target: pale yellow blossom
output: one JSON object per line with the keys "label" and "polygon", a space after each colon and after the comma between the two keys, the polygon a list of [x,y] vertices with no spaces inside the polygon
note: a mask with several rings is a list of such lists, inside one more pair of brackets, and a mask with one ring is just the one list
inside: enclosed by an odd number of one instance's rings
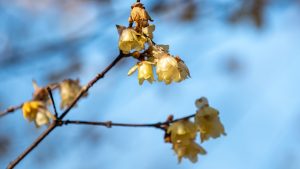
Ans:
{"label": "pale yellow blossom", "polygon": [[125,54],[129,54],[131,50],[133,50],[140,51],[144,49],[145,45],[146,41],[147,43],[147,38],[142,35],[138,33],[134,30],[130,28],[126,29],[124,29],[121,34],[119,40],[119,47],[121,51]]}
{"label": "pale yellow blossom", "polygon": [[151,44],[149,49],[151,56],[155,58],[153,59],[156,60],[156,61],[161,58],[161,57],[169,52],[169,45],[155,45]]}
{"label": "pale yellow blossom", "polygon": [[69,79],[62,81],[59,86],[60,94],[61,98],[61,102],[60,106],[62,110],[63,109],[71,105],[74,100],[80,92],[82,90],[82,86],[81,88],[79,80],[76,80]]}
{"label": "pale yellow blossom", "polygon": [[194,139],[196,136],[197,132],[197,128],[195,124],[187,120],[183,120],[176,122],[170,125],[168,128],[167,132],[171,134],[171,141],[174,142],[179,143],[185,140]]}
{"label": "pale yellow blossom", "polygon": [[200,133],[201,142],[203,142],[209,139],[210,138],[215,138],[220,137],[221,134],[226,135],[224,127],[221,122],[219,116],[219,111],[209,106],[206,98],[202,98],[198,100],[197,99],[196,104],[199,109],[196,114],[195,119],[195,123],[197,126]]}
{"label": "pale yellow blossom", "polygon": [[166,84],[170,84],[172,81],[176,81],[177,82],[181,80],[180,76],[181,78],[180,72],[178,68],[178,64],[176,59],[170,55],[165,53],[166,54],[162,55],[160,59],[158,59],[156,68],[156,72],[158,76],[158,80],[160,81],[164,81]]}
{"label": "pale yellow blossom", "polygon": [[190,73],[188,68],[184,62],[177,56],[176,59],[178,63],[178,67],[180,74],[179,82],[188,78],[189,76],[190,78]]}
{"label": "pale yellow blossom", "polygon": [[178,157],[178,162],[180,163],[182,159],[183,158],[187,158],[192,162],[194,163],[197,162],[198,158],[198,154],[200,154],[205,155],[206,153],[205,149],[196,143],[192,140],[189,140],[191,141],[187,144],[173,144],[173,148]]}
{"label": "pale yellow blossom", "polygon": [[147,61],[144,61],[140,62],[134,66],[129,70],[128,75],[132,75],[137,69],[138,71],[138,80],[140,85],[142,85],[144,81],[145,80],[146,80],[150,83],[152,83],[154,81],[153,68],[153,63]]}
{"label": "pale yellow blossom", "polygon": [[153,33],[155,29],[155,25],[149,25],[149,26],[142,28],[142,33],[144,34],[151,39],[153,39]]}
{"label": "pale yellow blossom", "polygon": [[197,155],[200,154],[206,154],[206,152],[201,146],[196,143],[195,144],[195,140],[197,132],[197,128],[194,123],[191,122],[187,120],[181,120],[179,121],[174,123],[169,126],[167,131],[171,136],[171,141],[173,145],[173,148],[178,157],[178,160],[180,163],[182,158],[187,158],[194,163],[195,162],[196,162],[198,158]]}

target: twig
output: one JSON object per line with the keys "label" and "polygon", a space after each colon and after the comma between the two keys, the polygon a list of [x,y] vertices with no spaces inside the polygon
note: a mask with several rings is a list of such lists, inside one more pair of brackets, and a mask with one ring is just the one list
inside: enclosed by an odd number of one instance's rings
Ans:
{"label": "twig", "polygon": [[187,119],[191,118],[195,116],[195,114],[193,114],[188,116],[187,116],[173,120],[170,121],[168,120],[164,122],[151,123],[143,124],[122,123],[114,123],[111,121],[102,122],[88,121],[72,120],[68,120],[57,122],[61,125],[75,124],[76,125],[89,125],[100,126],[104,126],[109,128],[114,126],[121,127],[152,127],[162,129],[166,128],[163,126],[165,126],[178,121]]}
{"label": "twig", "polygon": [[17,110],[22,108],[23,104],[24,103],[20,104],[21,105],[11,107],[2,112],[0,112],[0,118],[13,112]]}
{"label": "twig", "polygon": [[47,90],[51,100],[51,101],[54,111],[56,119],[58,116],[57,109],[56,108],[55,101],[54,101],[52,92],[50,87],[47,87]]}
{"label": "twig", "polygon": [[54,121],[34,142],[22,153],[13,161],[7,166],[7,169],[12,169],[26,156],[36,147],[38,146],[41,141],[57,127],[56,122]]}
{"label": "twig", "polygon": [[122,58],[130,56],[129,54],[123,54],[121,51],[120,54],[115,58],[111,64],[107,66],[104,70],[95,77],[84,87],[73,101],[71,105],[63,112],[61,116],[58,117],[57,122],[56,120],[52,122],[50,126],[48,127],[46,131],[41,134],[28,148],[13,161],[7,166],[7,169],[12,169],[22,160],[36,147],[38,146],[41,141],[45,139],[48,135],[50,133],[59,125],[58,121],[61,121],[68,113],[80,99],[84,94],[86,94],[89,89],[100,79],[104,77],[107,72],[119,62]]}

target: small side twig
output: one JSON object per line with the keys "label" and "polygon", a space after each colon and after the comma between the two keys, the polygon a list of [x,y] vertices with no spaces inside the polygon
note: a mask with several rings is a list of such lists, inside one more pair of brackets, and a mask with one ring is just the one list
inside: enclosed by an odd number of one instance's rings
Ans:
{"label": "small side twig", "polygon": [[55,103],[52,92],[50,87],[47,87],[47,90],[51,100],[51,101],[54,111],[56,119],[58,116],[58,114]]}
{"label": "small side twig", "polygon": [[195,114],[194,114],[180,118],[172,120],[169,120],[169,118],[164,122],[148,123],[144,124],[128,123],[115,123],[111,121],[102,122],[92,121],[71,120],[67,120],[61,121],[58,123],[61,125],[66,125],[70,124],[79,125],[85,125],[102,126],[107,127],[109,128],[114,126],[119,127],[150,127],[162,129],[164,130],[166,125],[170,125],[172,123],[191,118],[195,116]]}
{"label": "small side twig", "polygon": [[16,106],[10,107],[4,111],[2,112],[0,112],[0,118],[11,113],[12,113],[17,110],[22,108],[23,104],[24,103],[21,104]]}

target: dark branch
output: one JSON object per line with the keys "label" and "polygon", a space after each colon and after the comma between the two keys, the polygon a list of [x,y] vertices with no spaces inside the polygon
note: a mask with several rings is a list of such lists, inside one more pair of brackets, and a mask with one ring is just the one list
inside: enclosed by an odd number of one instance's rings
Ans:
{"label": "dark branch", "polygon": [[28,148],[13,161],[7,166],[7,169],[12,169],[25,157],[36,147],[38,146],[40,142],[45,139],[52,130],[53,132],[53,129],[57,126],[55,120],[47,129],[47,130],[42,133]]}
{"label": "dark branch", "polygon": [[59,118],[61,120],[63,119],[79,100],[82,96],[86,94],[89,89],[100,79],[102,79],[109,70],[113,67],[123,58],[129,56],[129,55],[122,54],[121,50],[120,53],[111,64],[104,69],[101,73],[97,74],[95,78],[90,81],[81,91],[73,101],[70,105],[62,114]]}
{"label": "dark branch", "polygon": [[21,104],[17,106],[11,107],[2,112],[0,112],[0,117],[2,117],[11,113],[17,110],[22,108],[23,104],[24,103]]}
{"label": "dark branch", "polygon": [[75,124],[78,125],[87,125],[102,126],[107,127],[109,128],[114,126],[119,127],[150,127],[162,129],[165,129],[165,126],[167,126],[172,123],[182,120],[188,119],[193,117],[196,115],[194,114],[180,118],[172,120],[168,120],[164,122],[151,123],[143,124],[122,123],[114,123],[111,121],[102,122],[88,121],[72,120],[68,120],[57,122],[61,125]]}
{"label": "dark branch", "polygon": [[47,87],[47,90],[51,100],[51,104],[52,103],[55,115],[56,119],[58,117],[58,113],[56,107],[55,102],[53,98],[53,95],[50,87]]}

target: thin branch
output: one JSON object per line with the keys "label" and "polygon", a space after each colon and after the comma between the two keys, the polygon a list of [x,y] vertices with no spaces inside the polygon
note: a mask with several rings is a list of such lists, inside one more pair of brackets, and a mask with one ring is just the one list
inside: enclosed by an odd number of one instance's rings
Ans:
{"label": "thin branch", "polygon": [[46,131],[41,134],[28,148],[13,161],[7,166],[7,169],[12,169],[30,153],[34,148],[38,146],[41,141],[45,139],[48,135],[50,133],[58,126],[61,124],[57,123],[62,120],[80,99],[81,97],[85,95],[88,91],[96,82],[104,77],[107,72],[119,62],[122,58],[130,56],[129,54],[123,54],[121,51],[120,54],[114,59],[112,63],[105,68],[102,72],[98,74],[84,87],[73,101],[71,105],[63,112],[61,116],[59,116],[57,121],[56,120],[52,122],[50,126],[48,127]]}
{"label": "thin branch", "polygon": [[76,125],[87,125],[102,126],[107,127],[109,128],[114,126],[119,127],[150,127],[162,129],[165,129],[165,126],[178,121],[187,119],[191,118],[195,116],[195,114],[194,114],[180,118],[172,120],[168,120],[164,122],[151,123],[141,124],[123,123],[114,123],[111,121],[101,122],[89,121],[71,120],[59,121],[58,123],[61,125],[75,124]]}
{"label": "thin branch", "polygon": [[11,113],[12,113],[17,110],[22,108],[23,104],[23,103],[17,106],[10,107],[4,111],[2,112],[0,112],[0,118]]}
{"label": "thin branch", "polygon": [[100,79],[104,77],[107,72],[113,67],[123,58],[129,56],[124,54],[120,51],[120,53],[111,64],[104,69],[101,73],[97,74],[95,78],[93,79],[84,87],[82,89],[80,92],[70,105],[62,114],[59,118],[61,121],[68,113],[76,104],[82,96],[86,94],[89,89]]}
{"label": "thin branch", "polygon": [[64,120],[66,121],[61,121],[61,125],[75,124],[76,125],[89,125],[98,126],[102,126],[110,128],[114,126],[123,127],[151,127],[163,129],[163,127],[160,127],[164,124],[163,123],[159,123],[143,124],[138,124],[120,123],[113,123],[112,121],[100,122],[88,121],[70,120]]}
{"label": "thin branch", "polygon": [[22,153],[13,161],[7,166],[7,169],[12,169],[25,157],[35,148],[37,147],[42,140],[44,140],[45,137],[49,135],[49,133],[53,131],[57,126],[55,121],[47,128],[48,129],[44,131],[30,146]]}
{"label": "thin branch", "polygon": [[58,113],[56,107],[55,102],[53,98],[53,95],[50,87],[47,87],[47,90],[51,100],[51,104],[52,103],[55,115],[56,119],[58,117]]}

